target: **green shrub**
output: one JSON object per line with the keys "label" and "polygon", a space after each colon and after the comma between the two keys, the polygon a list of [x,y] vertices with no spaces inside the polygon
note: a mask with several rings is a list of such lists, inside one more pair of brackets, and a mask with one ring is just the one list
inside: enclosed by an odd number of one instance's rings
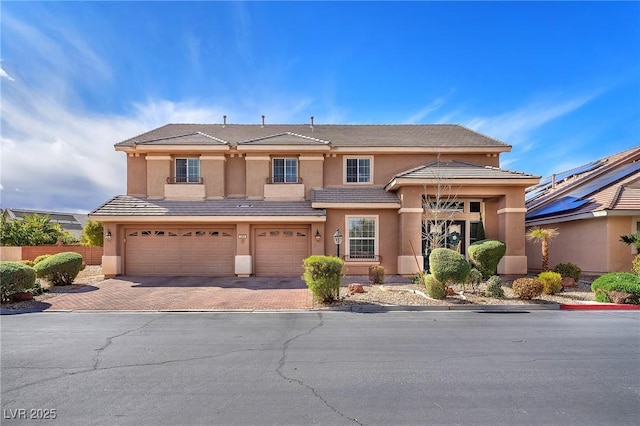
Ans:
{"label": "green shrub", "polygon": [[63,252],[51,256],[35,264],[34,268],[38,277],[47,279],[54,285],[67,285],[72,284],[77,275],[86,266],[81,255],[74,252]]}
{"label": "green shrub", "polygon": [[567,263],[561,263],[555,266],[554,271],[558,273],[563,277],[569,277],[574,279],[577,283],[580,278],[582,270],[574,263],[569,262]]}
{"label": "green shrub", "polygon": [[430,274],[426,274],[424,277],[425,285],[427,294],[430,298],[442,300],[446,297],[446,288],[445,284],[436,279],[434,275]]}
{"label": "green shrub", "polygon": [[627,272],[612,272],[601,276],[592,282],[591,288],[595,293],[596,301],[607,303],[611,302],[608,293],[610,291],[615,291],[628,293],[632,295],[627,301],[633,304],[640,304],[640,276]]}
{"label": "green shrub", "polygon": [[469,264],[466,260],[463,255],[453,250],[444,248],[438,248],[433,250],[429,256],[430,271],[438,281],[445,284],[450,282],[459,283],[464,283],[469,273],[471,268]]}
{"label": "green shrub", "polygon": [[562,277],[560,273],[550,271],[546,271],[540,273],[537,278],[543,285],[543,292],[550,295],[558,293],[562,290]]}
{"label": "green shrub", "polygon": [[383,266],[377,265],[371,265],[369,268],[369,278],[372,283],[377,284],[384,284],[385,278],[385,270]]}
{"label": "green shrub", "polygon": [[479,270],[482,274],[483,278],[487,279],[496,273],[498,264],[506,252],[506,244],[500,241],[499,240],[487,240],[477,241],[468,246],[468,252],[471,264]]}
{"label": "green shrub", "polygon": [[20,262],[4,261],[0,261],[0,294],[2,302],[8,302],[15,294],[28,291],[30,289],[34,286],[36,278],[36,273],[33,268]]}
{"label": "green shrub", "polygon": [[632,262],[632,272],[636,274],[636,275],[640,275],[640,254],[637,254]]}
{"label": "green shrub", "polygon": [[475,268],[471,268],[471,269],[466,279],[465,283],[471,284],[472,288],[475,290],[476,286],[480,284],[481,283],[483,278],[482,274],[479,270]]}
{"label": "green shrub", "polygon": [[33,261],[34,265],[52,256],[51,254],[44,254],[36,257]]}
{"label": "green shrub", "polygon": [[314,255],[303,260],[304,270],[303,278],[316,299],[324,303],[330,302],[337,299],[339,295],[339,291],[342,279],[342,270],[344,263],[339,257]]}
{"label": "green shrub", "polygon": [[486,289],[485,294],[487,297],[502,298],[504,297],[504,291],[502,288],[502,282],[500,276],[493,275],[487,280],[486,285]]}
{"label": "green shrub", "polygon": [[28,260],[21,260],[18,262],[26,265],[32,267],[34,266],[34,261]]}
{"label": "green shrub", "polygon": [[525,300],[529,300],[538,297],[542,294],[543,290],[543,284],[538,279],[532,278],[518,278],[513,282],[512,287],[513,291],[520,299]]}

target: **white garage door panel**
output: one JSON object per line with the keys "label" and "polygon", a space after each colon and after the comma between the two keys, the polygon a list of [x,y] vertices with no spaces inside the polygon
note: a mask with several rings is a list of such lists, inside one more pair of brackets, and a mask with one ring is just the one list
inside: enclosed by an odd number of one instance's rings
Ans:
{"label": "white garage door panel", "polygon": [[302,260],[309,256],[309,232],[307,228],[298,228],[294,229],[282,228],[266,228],[264,229],[256,229],[255,233],[256,237],[256,275],[263,276],[301,276],[303,272]]}
{"label": "white garage door panel", "polygon": [[159,276],[182,275],[228,276],[234,274],[234,231],[230,228],[206,228],[201,229],[167,228],[147,228],[143,229],[126,229],[125,270],[126,275],[138,275]]}

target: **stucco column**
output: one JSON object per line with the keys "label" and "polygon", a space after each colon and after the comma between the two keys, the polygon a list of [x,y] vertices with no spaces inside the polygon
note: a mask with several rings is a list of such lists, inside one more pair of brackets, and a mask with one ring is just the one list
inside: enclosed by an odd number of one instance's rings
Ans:
{"label": "stucco column", "polygon": [[164,188],[166,183],[166,179],[171,176],[171,168],[172,160],[170,156],[148,155],[146,156],[147,164],[147,197],[152,198],[164,198]]}
{"label": "stucco column", "polygon": [[251,249],[252,239],[250,231],[250,225],[246,223],[241,223],[237,225],[236,232],[236,245],[235,268],[235,274],[240,277],[249,277],[252,273],[252,262]]}
{"label": "stucco column", "polygon": [[516,195],[508,194],[500,200],[500,207],[497,212],[498,216],[499,232],[499,239],[506,244],[506,254],[500,262],[498,266],[498,273],[510,275],[523,275],[527,273],[527,260],[525,248],[526,243],[525,238],[525,220],[526,208],[522,205],[524,202],[524,193]]}
{"label": "stucco column", "polygon": [[226,159],[224,155],[214,155],[210,156],[204,155],[200,155],[201,176],[204,180],[205,188],[205,198],[210,199],[221,199],[225,197],[225,167]]}
{"label": "stucco column", "polygon": [[[105,235],[103,243],[102,270],[105,278],[110,278],[123,273],[122,266],[122,258],[121,254],[124,249],[125,239],[124,230],[123,226],[112,223],[103,223],[104,233]],[[109,231],[112,237],[108,240],[106,236]]]}
{"label": "stucco column", "polygon": [[422,221],[423,213],[421,191],[417,188],[402,188],[399,192],[401,200],[401,207],[398,212],[399,217],[398,254],[398,274],[405,275],[413,275],[417,273],[424,263],[424,258],[422,254]]}
{"label": "stucco column", "polygon": [[299,175],[302,179],[305,189],[305,198],[310,199],[312,188],[323,188],[323,170],[324,156],[299,156]]}
{"label": "stucco column", "polygon": [[254,156],[248,155],[245,157],[246,163],[246,194],[247,198],[258,199],[264,198],[264,188],[270,173],[270,156]]}

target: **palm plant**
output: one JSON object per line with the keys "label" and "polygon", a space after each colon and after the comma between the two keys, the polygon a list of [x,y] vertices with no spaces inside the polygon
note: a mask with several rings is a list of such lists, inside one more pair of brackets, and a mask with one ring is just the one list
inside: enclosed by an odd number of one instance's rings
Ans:
{"label": "palm plant", "polygon": [[549,250],[550,240],[560,234],[556,228],[543,228],[535,226],[526,233],[526,237],[528,240],[541,243],[542,255],[542,271],[549,271]]}
{"label": "palm plant", "polygon": [[620,241],[623,242],[628,245],[635,245],[636,249],[640,250],[640,232],[636,232],[634,233],[620,236]]}

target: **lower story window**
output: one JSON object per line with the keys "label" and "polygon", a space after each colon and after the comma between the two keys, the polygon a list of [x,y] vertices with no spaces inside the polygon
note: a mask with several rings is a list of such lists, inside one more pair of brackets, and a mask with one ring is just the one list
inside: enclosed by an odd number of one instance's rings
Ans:
{"label": "lower story window", "polygon": [[352,217],[348,219],[348,256],[357,259],[375,259],[376,251],[376,217]]}

